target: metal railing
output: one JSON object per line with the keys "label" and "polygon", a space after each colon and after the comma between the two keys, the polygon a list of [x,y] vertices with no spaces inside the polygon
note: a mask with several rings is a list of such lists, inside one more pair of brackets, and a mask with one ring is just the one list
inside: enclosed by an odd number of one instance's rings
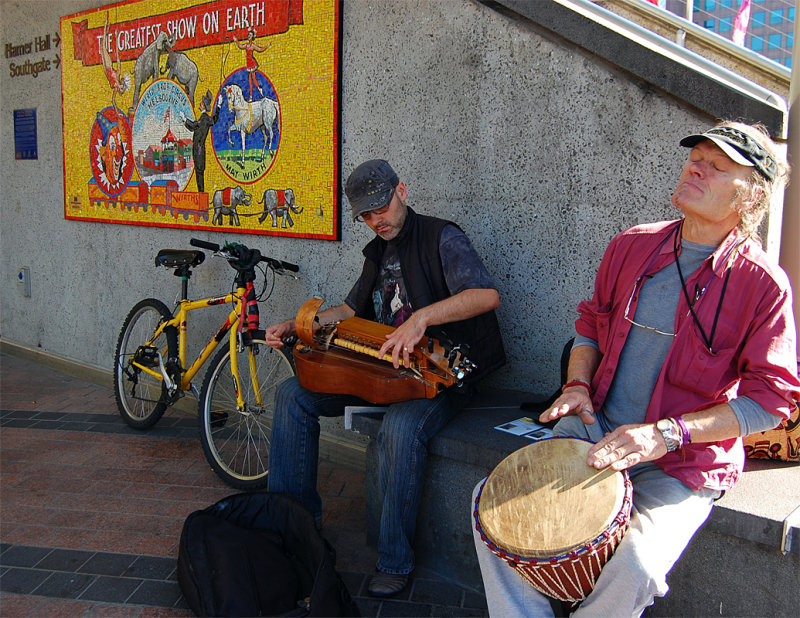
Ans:
{"label": "metal railing", "polygon": [[682,17],[643,0],[596,0],[592,3],[639,25],[646,29],[672,41],[677,45],[692,51],[745,77],[774,92],[785,99],[788,99],[791,77],[791,70],[749,49],[743,47]]}
{"label": "metal railing", "polygon": [[[627,17],[588,0],[553,0],[558,3],[640,44],[714,79],[785,112],[788,104],[782,94],[762,85],[750,76],[727,67],[669,39],[659,32],[643,26]],[[612,0],[618,3],[626,0]],[[662,13],[667,12],[653,7]],[[636,6],[646,4],[637,2]],[[688,26],[693,25],[681,20]],[[714,34],[717,39],[724,40]],[[788,82],[786,89],[788,95]]]}

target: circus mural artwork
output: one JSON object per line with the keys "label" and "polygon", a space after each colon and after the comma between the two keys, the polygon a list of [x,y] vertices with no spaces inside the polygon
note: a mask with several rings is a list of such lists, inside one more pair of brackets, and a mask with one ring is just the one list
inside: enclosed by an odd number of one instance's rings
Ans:
{"label": "circus mural artwork", "polygon": [[339,80],[340,0],[133,0],[62,17],[60,27],[64,57],[61,67],[64,144],[64,210],[66,219],[159,227],[172,227],[337,240],[340,236]]}

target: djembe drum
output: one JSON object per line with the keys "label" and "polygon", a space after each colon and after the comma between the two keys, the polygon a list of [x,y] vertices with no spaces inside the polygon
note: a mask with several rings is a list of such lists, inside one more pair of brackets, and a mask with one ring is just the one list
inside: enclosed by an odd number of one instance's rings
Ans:
{"label": "djembe drum", "polygon": [[627,529],[632,503],[632,487],[627,473],[608,469],[596,470],[585,464],[591,442],[572,438],[552,438],[533,443],[513,453],[498,464],[482,485],[475,501],[474,515],[476,528],[491,551],[504,560],[528,582],[541,592],[553,598],[576,603],[588,596],[601,572]]}

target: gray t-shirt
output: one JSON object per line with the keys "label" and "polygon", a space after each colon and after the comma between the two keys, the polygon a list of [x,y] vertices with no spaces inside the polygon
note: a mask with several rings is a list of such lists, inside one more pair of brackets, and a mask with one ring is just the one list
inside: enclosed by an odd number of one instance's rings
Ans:
{"label": "gray t-shirt", "polygon": [[[652,328],[633,325],[621,354],[615,376],[603,406],[597,417],[606,433],[622,425],[643,423],[652,392],[674,337],[660,333],[672,333],[679,298],[682,293],[680,280],[675,264],[670,264],[643,281],[639,292],[639,299],[634,316],[629,316],[635,323]],[[776,417],[763,409],[759,404],[747,397],[739,397],[729,402],[740,423],[743,435],[776,427]],[[703,245],[682,240],[679,258],[681,269],[686,280],[713,253],[716,247]],[[578,335],[573,346],[586,345],[598,347],[594,340]]]}

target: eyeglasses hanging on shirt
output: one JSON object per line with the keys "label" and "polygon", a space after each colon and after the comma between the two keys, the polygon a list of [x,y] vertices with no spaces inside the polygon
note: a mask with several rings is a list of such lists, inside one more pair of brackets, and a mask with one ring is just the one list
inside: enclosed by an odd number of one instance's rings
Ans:
{"label": "eyeglasses hanging on shirt", "polygon": [[[675,337],[675,333],[663,331],[657,328],[643,324],[637,322],[629,316],[631,305],[638,289],[644,279],[653,277],[651,275],[641,275],[636,281],[626,307],[624,315],[624,319],[631,323],[633,325],[643,329],[648,330],[660,335],[671,337]],[[649,269],[649,264],[647,268]]]}
{"label": "eyeglasses hanging on shirt", "polygon": [[[678,257],[678,241],[682,228],[682,222],[676,229],[673,245],[674,258],[678,271],[684,296],[689,307],[689,312],[698,328],[710,353],[712,353],[712,345],[731,270],[729,262],[733,254],[738,248],[742,241],[740,241],[729,250],[722,262],[727,267],[721,295],[716,309],[711,331],[708,336],[694,310],[694,306],[703,295],[717,272],[712,272],[711,276],[703,287],[695,286],[694,298],[690,299]],[[660,247],[644,270],[642,275],[636,280],[625,310],[624,319],[636,326],[653,332],[660,335],[675,337],[675,333],[663,331],[657,328],[638,323],[632,319],[629,315],[632,302],[643,280],[653,275],[645,275],[660,251]]]}

